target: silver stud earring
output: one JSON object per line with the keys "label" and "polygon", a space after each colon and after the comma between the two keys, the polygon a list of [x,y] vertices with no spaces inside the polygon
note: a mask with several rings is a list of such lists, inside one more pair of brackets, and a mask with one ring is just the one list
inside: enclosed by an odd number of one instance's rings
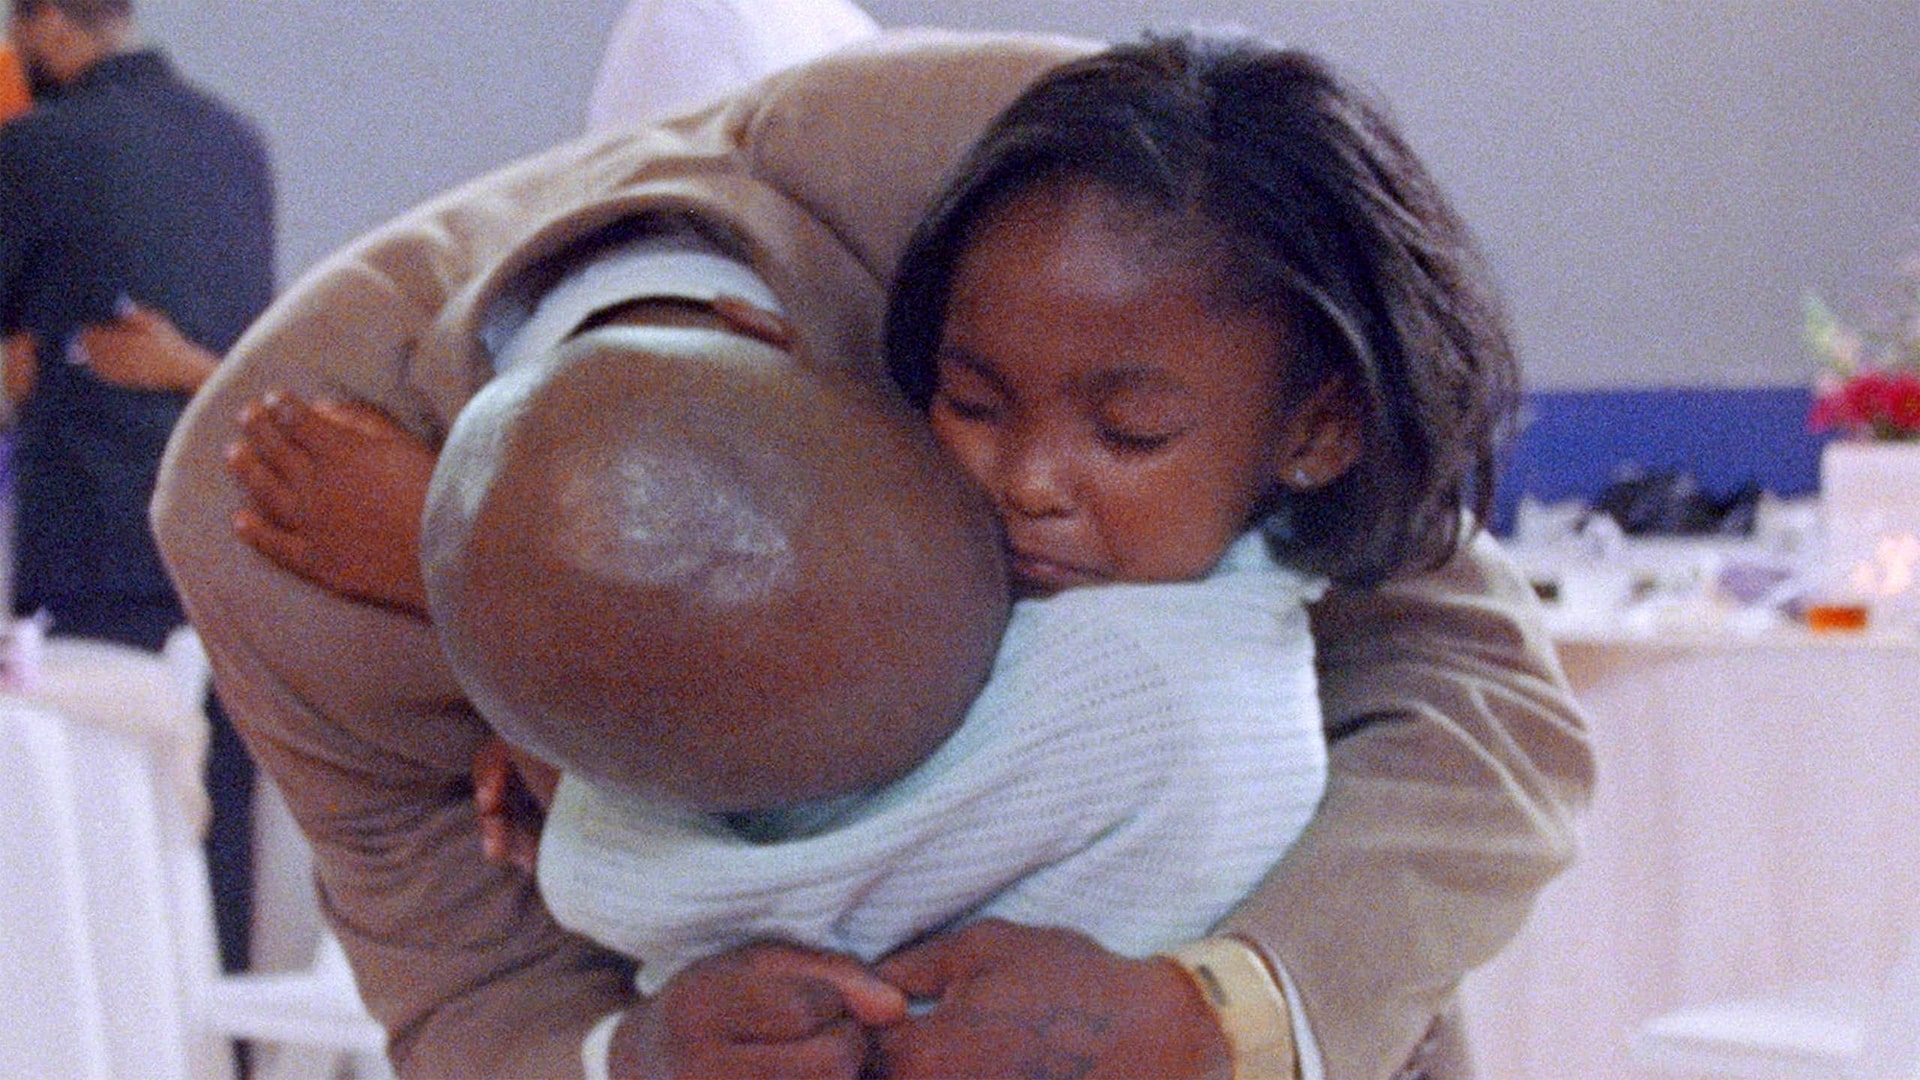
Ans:
{"label": "silver stud earring", "polygon": [[1292,479],[1295,485],[1302,488],[1311,487],[1313,483],[1313,479],[1304,467],[1296,466],[1292,473]]}

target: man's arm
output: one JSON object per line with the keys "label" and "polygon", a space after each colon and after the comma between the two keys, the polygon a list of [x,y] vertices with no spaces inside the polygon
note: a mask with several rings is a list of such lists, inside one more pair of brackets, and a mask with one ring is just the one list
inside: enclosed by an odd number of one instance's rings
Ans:
{"label": "man's arm", "polygon": [[1313,612],[1330,746],[1329,790],[1315,821],[1269,879],[1221,928],[1256,941],[1284,966],[1300,993],[1329,1080],[1383,1080],[1403,1067],[1470,969],[1486,961],[1518,931],[1540,889],[1570,862],[1574,849],[1573,821],[1592,789],[1593,761],[1583,719],[1541,627],[1527,585],[1490,538],[1479,536],[1469,550],[1437,572],[1367,592],[1335,590]]}
{"label": "man's arm", "polygon": [[627,965],[554,927],[525,876],[483,863],[471,794],[469,764],[489,730],[464,701],[425,622],[390,609],[340,599],[271,565],[236,538],[231,521],[243,502],[224,460],[244,405],[272,389],[372,402],[431,446],[489,369],[475,347],[439,331],[442,310],[493,252],[518,237],[533,173],[494,182],[485,212],[431,207],[335,259],[276,306],[248,333],[191,406],[170,447],[155,500],[155,529],[191,616],[205,641],[222,697],[254,754],[278,783],[314,852],[323,909],[347,950],[368,1005],[393,1034],[392,1054],[403,1077],[578,1076],[580,1039],[592,1022],[629,999]]}

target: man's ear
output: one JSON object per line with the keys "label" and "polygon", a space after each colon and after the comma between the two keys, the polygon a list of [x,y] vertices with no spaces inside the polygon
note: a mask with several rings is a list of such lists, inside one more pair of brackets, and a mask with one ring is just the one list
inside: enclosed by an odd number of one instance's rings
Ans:
{"label": "man's ear", "polygon": [[1276,481],[1283,488],[1295,491],[1314,491],[1334,482],[1358,461],[1363,445],[1361,410],[1357,396],[1346,379],[1329,378],[1288,411],[1275,463]]}

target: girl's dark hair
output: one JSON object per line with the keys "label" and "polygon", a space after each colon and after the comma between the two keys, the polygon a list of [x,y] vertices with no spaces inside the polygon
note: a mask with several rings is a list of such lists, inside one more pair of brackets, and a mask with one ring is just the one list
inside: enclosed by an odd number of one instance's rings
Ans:
{"label": "girl's dark hair", "polygon": [[1518,370],[1502,310],[1468,231],[1382,110],[1315,57],[1245,38],[1180,35],[1123,45],[1056,69],[1030,88],[989,127],[911,238],[898,271],[886,324],[889,370],[910,401],[924,410],[931,399],[952,276],[977,224],[1019,193],[1056,179],[1085,180],[1105,186],[1213,276],[1215,297],[1224,310],[1259,312],[1287,328],[1300,353],[1287,359],[1290,403],[1331,378],[1344,382],[1359,409],[1363,443],[1357,463],[1335,482],[1315,491],[1275,490],[1261,506],[1259,523],[1277,560],[1351,584],[1371,584],[1404,569],[1436,566],[1456,551],[1470,529],[1463,507],[1483,520],[1492,496],[1497,454],[1517,398]]}

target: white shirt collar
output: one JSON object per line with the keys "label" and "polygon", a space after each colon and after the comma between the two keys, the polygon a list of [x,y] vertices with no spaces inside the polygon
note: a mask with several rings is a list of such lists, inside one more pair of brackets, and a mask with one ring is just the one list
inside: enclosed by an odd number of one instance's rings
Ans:
{"label": "white shirt collar", "polygon": [[751,268],[691,230],[683,228],[644,236],[600,251],[566,272],[552,288],[535,300],[517,302],[503,299],[486,314],[481,335],[498,371],[508,370],[529,356],[556,348],[593,315],[633,300],[667,298],[709,303],[722,296],[732,296],[780,316],[785,312],[770,288]]}

